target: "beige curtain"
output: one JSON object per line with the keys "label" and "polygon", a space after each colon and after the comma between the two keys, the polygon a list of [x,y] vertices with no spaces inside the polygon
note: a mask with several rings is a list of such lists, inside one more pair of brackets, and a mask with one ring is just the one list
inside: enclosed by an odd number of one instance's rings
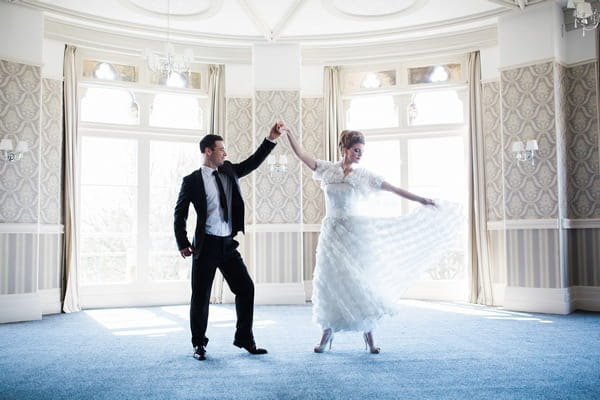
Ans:
{"label": "beige curtain", "polygon": [[[209,85],[208,90],[210,113],[207,133],[222,135],[227,140],[225,136],[226,113],[225,110],[225,92],[224,65],[209,65]],[[214,304],[223,302],[223,297],[224,279],[220,271],[217,269],[213,283],[211,294],[210,302]]]}
{"label": "beige curtain", "polygon": [[209,82],[208,93],[210,105],[210,110],[209,123],[207,132],[213,134],[218,134],[222,136],[225,134],[225,120],[226,116],[225,111],[225,90],[224,69],[224,65],[209,65]]}
{"label": "beige curtain", "polygon": [[327,142],[327,153],[328,160],[334,162],[339,159],[339,153],[338,149],[339,135],[344,126],[344,122],[342,117],[343,113],[340,96],[341,87],[340,86],[340,67],[336,66],[326,66],[324,70],[324,101],[326,109],[325,115],[326,121],[325,127]]}
{"label": "beige curtain", "polygon": [[64,132],[63,191],[63,212],[64,234],[62,272],[62,291],[61,296],[63,312],[67,313],[80,311],[78,279],[77,230],[77,220],[76,216],[78,205],[77,175],[78,171],[77,164],[79,153],[78,116],[77,87],[77,70],[76,57],[77,47],[68,44],[65,48],[64,61],[64,73],[63,90],[64,102],[63,106]]}
{"label": "beige curtain", "polygon": [[471,268],[471,281],[470,300],[474,303],[492,305],[493,301],[491,270],[490,266],[487,227],[487,209],[485,191],[484,162],[484,150],[482,120],[481,70],[480,55],[479,50],[469,54],[468,60],[470,117],[469,166],[468,170],[469,178],[469,202],[468,206],[469,226],[469,264]]}

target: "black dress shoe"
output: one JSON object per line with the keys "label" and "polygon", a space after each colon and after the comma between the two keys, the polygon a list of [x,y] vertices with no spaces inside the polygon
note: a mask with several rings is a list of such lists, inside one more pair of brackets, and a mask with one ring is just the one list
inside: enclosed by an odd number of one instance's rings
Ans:
{"label": "black dress shoe", "polygon": [[201,346],[195,346],[194,349],[193,357],[198,360],[205,360],[206,358],[206,351],[204,346],[203,345]]}
{"label": "black dress shoe", "polygon": [[234,340],[233,344],[238,347],[240,348],[244,348],[246,350],[251,354],[258,355],[263,354],[267,354],[267,350],[262,348],[257,348],[254,342],[246,342],[235,340]]}

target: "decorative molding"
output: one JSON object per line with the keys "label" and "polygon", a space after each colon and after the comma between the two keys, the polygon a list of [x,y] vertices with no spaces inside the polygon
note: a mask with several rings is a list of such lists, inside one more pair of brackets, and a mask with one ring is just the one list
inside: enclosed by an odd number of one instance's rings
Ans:
{"label": "decorative molding", "polygon": [[246,226],[246,233],[273,232],[320,232],[321,226],[320,224],[251,224]]}
{"label": "decorative molding", "polygon": [[523,287],[507,286],[505,292],[504,308],[509,310],[518,311],[544,313],[566,315],[573,311],[571,294],[569,288],[539,288]]}
{"label": "decorative molding", "polygon": [[542,59],[531,61],[524,63],[507,66],[501,67],[498,68],[498,71],[502,73],[502,72],[509,71],[515,69],[522,68],[526,68],[546,63],[553,63],[558,61],[554,58],[546,58]]}
{"label": "decorative molding", "polygon": [[533,229],[557,229],[561,228],[566,229],[595,229],[600,228],[600,218],[578,219],[546,219],[514,220],[492,221],[487,222],[487,231],[500,230]]}
{"label": "decorative molding", "polygon": [[42,318],[42,309],[38,293],[29,293],[25,294],[18,294],[0,295],[0,323],[38,320]]}
{"label": "decorative molding", "polygon": [[561,219],[561,226],[566,229],[595,229],[600,228],[600,218],[591,218],[587,219]]}
{"label": "decorative molding", "polygon": [[0,223],[0,234],[22,233],[41,234],[60,234],[64,233],[64,225],[60,224],[35,224],[25,223],[21,224],[17,223]]}

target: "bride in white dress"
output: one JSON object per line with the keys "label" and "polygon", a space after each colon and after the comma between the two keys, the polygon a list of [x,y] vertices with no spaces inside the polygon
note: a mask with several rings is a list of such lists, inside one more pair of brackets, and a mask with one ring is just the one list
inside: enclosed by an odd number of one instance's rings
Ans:
{"label": "bride in white dress", "polygon": [[[383,315],[393,315],[396,302],[409,283],[413,281],[453,244],[463,220],[459,207],[419,196],[392,185],[380,177],[363,168],[354,168],[363,155],[365,139],[361,131],[342,131],[339,146],[343,160],[337,163],[317,160],[302,149],[289,130],[280,122],[279,131],[286,131],[292,149],[296,156],[314,172],[314,179],[319,180],[326,197],[326,215],[323,220],[316,253],[316,264],[313,280],[313,320],[323,328],[322,340],[313,350],[321,354],[332,342],[335,331],[362,331],[364,340],[371,353],[377,354],[381,349],[374,344],[372,331],[376,323]],[[390,218],[382,218],[360,215],[357,205],[364,196],[381,189],[424,205],[406,216]]]}

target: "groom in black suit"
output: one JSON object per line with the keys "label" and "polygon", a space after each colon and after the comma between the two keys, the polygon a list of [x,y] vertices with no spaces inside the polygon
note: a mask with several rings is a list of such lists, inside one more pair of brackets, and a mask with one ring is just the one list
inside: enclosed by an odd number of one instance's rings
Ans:
{"label": "groom in black suit", "polygon": [[[256,347],[252,331],[254,299],[254,285],[241,256],[237,249],[239,243],[233,239],[239,231],[244,232],[244,204],[241,194],[238,180],[251,172],[261,164],[275,146],[275,141],[280,135],[279,129],[283,123],[278,123],[273,126],[268,136],[251,156],[242,162],[234,164],[224,159],[227,155],[222,137],[214,134],[206,135],[200,142],[200,150],[204,157],[204,162],[200,169],[184,177],[174,212],[174,227],[176,242],[183,258],[193,255],[191,284],[192,290],[190,309],[190,320],[194,357],[199,360],[205,360],[208,339],[205,335],[208,321],[210,294],[216,268],[219,268],[235,296],[237,319],[236,330],[233,345],[245,349],[252,354],[266,354],[267,350]],[[196,226],[192,245],[188,239],[186,224],[190,202],[194,206],[197,216]]]}

